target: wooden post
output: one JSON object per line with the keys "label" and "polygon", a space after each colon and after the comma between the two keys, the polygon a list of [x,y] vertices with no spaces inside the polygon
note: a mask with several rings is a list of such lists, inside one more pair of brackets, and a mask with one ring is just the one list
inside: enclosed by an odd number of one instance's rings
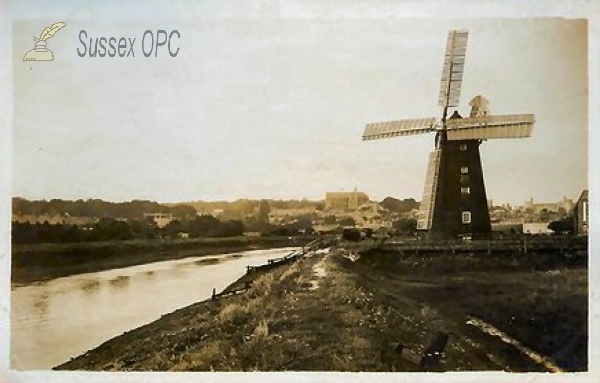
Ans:
{"label": "wooden post", "polygon": [[212,293],[212,297],[211,297],[213,301],[216,300],[216,288],[213,288]]}
{"label": "wooden post", "polygon": [[523,253],[526,254],[527,254],[527,241],[526,236],[523,236]]}
{"label": "wooden post", "polygon": [[488,238],[487,243],[487,254],[490,255],[491,253],[491,242]]}

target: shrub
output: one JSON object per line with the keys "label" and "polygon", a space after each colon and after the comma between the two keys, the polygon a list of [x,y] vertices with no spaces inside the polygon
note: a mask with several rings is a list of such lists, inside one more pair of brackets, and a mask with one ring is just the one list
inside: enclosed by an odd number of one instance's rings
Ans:
{"label": "shrub", "polygon": [[248,312],[246,308],[237,303],[232,303],[225,306],[219,313],[217,318],[220,323],[224,325],[232,323],[233,324],[239,324],[243,323],[247,316]]}
{"label": "shrub", "polygon": [[256,297],[268,295],[271,291],[272,284],[274,283],[274,277],[272,273],[268,273],[258,278],[253,282],[252,287],[250,291],[250,296]]}

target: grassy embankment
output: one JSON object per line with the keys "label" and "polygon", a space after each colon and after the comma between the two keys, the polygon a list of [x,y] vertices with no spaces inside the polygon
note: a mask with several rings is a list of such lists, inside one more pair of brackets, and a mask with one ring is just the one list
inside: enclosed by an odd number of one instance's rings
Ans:
{"label": "grassy embankment", "polygon": [[357,261],[348,250],[339,249],[325,255],[315,255],[275,269],[245,277],[253,279],[252,287],[246,293],[213,301],[201,302],[166,315],[157,321],[128,332],[63,365],[57,369],[110,370],[162,370],[181,371],[214,370],[287,370],[386,371],[418,371],[423,369],[402,358],[394,349],[400,343],[421,353],[439,330],[451,333],[439,371],[478,370],[546,371],[546,367],[532,360],[512,346],[466,323],[470,315],[480,318],[520,341],[524,345],[552,359],[562,369],[576,371],[587,370],[587,269],[585,259],[567,259],[554,254],[520,255],[503,254],[487,255],[459,254],[427,257],[378,251],[365,252]]}
{"label": "grassy embankment", "polygon": [[196,256],[200,256],[249,250],[302,245],[310,240],[290,239],[286,237],[262,237],[258,238],[236,237],[227,238],[204,238],[180,240],[140,240],[52,244],[13,245],[12,254],[11,278],[13,283],[24,283],[60,277],[79,273],[92,272],[153,262]]}

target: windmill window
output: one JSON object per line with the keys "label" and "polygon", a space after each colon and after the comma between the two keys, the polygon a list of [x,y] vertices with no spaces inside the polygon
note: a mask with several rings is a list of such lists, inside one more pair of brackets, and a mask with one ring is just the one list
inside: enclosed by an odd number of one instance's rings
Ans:
{"label": "windmill window", "polygon": [[464,152],[465,151],[467,150],[467,145],[465,144],[460,144],[459,146],[459,150]]}
{"label": "windmill window", "polygon": [[461,174],[467,174],[468,172],[468,167],[464,166],[466,167],[461,167]]}
{"label": "windmill window", "polygon": [[470,194],[470,187],[461,187],[461,193],[464,194]]}
{"label": "windmill window", "polygon": [[462,223],[465,224],[470,224],[471,222],[471,212],[469,211],[463,211],[462,214]]}

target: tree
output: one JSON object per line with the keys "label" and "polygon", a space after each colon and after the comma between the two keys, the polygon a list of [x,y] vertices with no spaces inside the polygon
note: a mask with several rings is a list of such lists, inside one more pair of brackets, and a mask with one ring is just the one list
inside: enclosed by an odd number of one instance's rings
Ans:
{"label": "tree", "polygon": [[172,220],[163,228],[164,234],[167,236],[173,237],[177,235],[177,234],[181,232],[185,232],[185,228],[181,221],[177,220]]}
{"label": "tree", "polygon": [[410,211],[414,209],[418,209],[420,204],[412,198],[401,200],[391,197],[386,197],[380,204],[381,206],[390,211],[400,213],[405,213]]}
{"label": "tree", "polygon": [[342,233],[342,238],[345,240],[358,242],[361,238],[361,232],[356,229],[355,229],[345,228]]}
{"label": "tree", "polygon": [[325,217],[324,216],[323,223],[327,225],[332,225],[337,223],[337,219],[335,215],[329,215]]}
{"label": "tree", "polygon": [[150,239],[157,239],[159,231],[158,226],[152,218],[148,217],[146,219],[142,219],[132,220],[129,222],[132,233],[135,238]]}
{"label": "tree", "polygon": [[548,226],[548,228],[556,233],[573,233],[574,231],[574,221],[573,216],[566,216],[568,217],[551,222]]}
{"label": "tree", "polygon": [[563,218],[567,216],[568,214],[567,210],[563,207],[559,207],[558,212],[559,218]]}
{"label": "tree", "polygon": [[182,221],[185,221],[193,219],[197,216],[197,212],[196,209],[191,206],[187,205],[177,205],[170,208],[170,212],[173,216]]}
{"label": "tree", "polygon": [[187,230],[191,237],[214,236],[218,229],[220,221],[214,217],[210,215],[202,215],[189,222],[187,225]]}
{"label": "tree", "polygon": [[243,235],[245,229],[244,225],[241,221],[237,220],[229,220],[224,222],[220,222],[219,226],[215,233],[215,236],[222,237],[238,236]]}
{"label": "tree", "polygon": [[539,214],[539,217],[542,222],[548,222],[550,218],[550,212],[547,210],[549,209],[542,209]]}
{"label": "tree", "polygon": [[300,217],[295,222],[290,225],[293,228],[297,230],[303,230],[305,231],[312,228],[312,222],[309,218],[305,217]]}
{"label": "tree", "polygon": [[413,219],[402,218],[392,223],[393,224],[393,228],[400,234],[405,235],[412,235],[416,233],[417,225],[417,221]]}

